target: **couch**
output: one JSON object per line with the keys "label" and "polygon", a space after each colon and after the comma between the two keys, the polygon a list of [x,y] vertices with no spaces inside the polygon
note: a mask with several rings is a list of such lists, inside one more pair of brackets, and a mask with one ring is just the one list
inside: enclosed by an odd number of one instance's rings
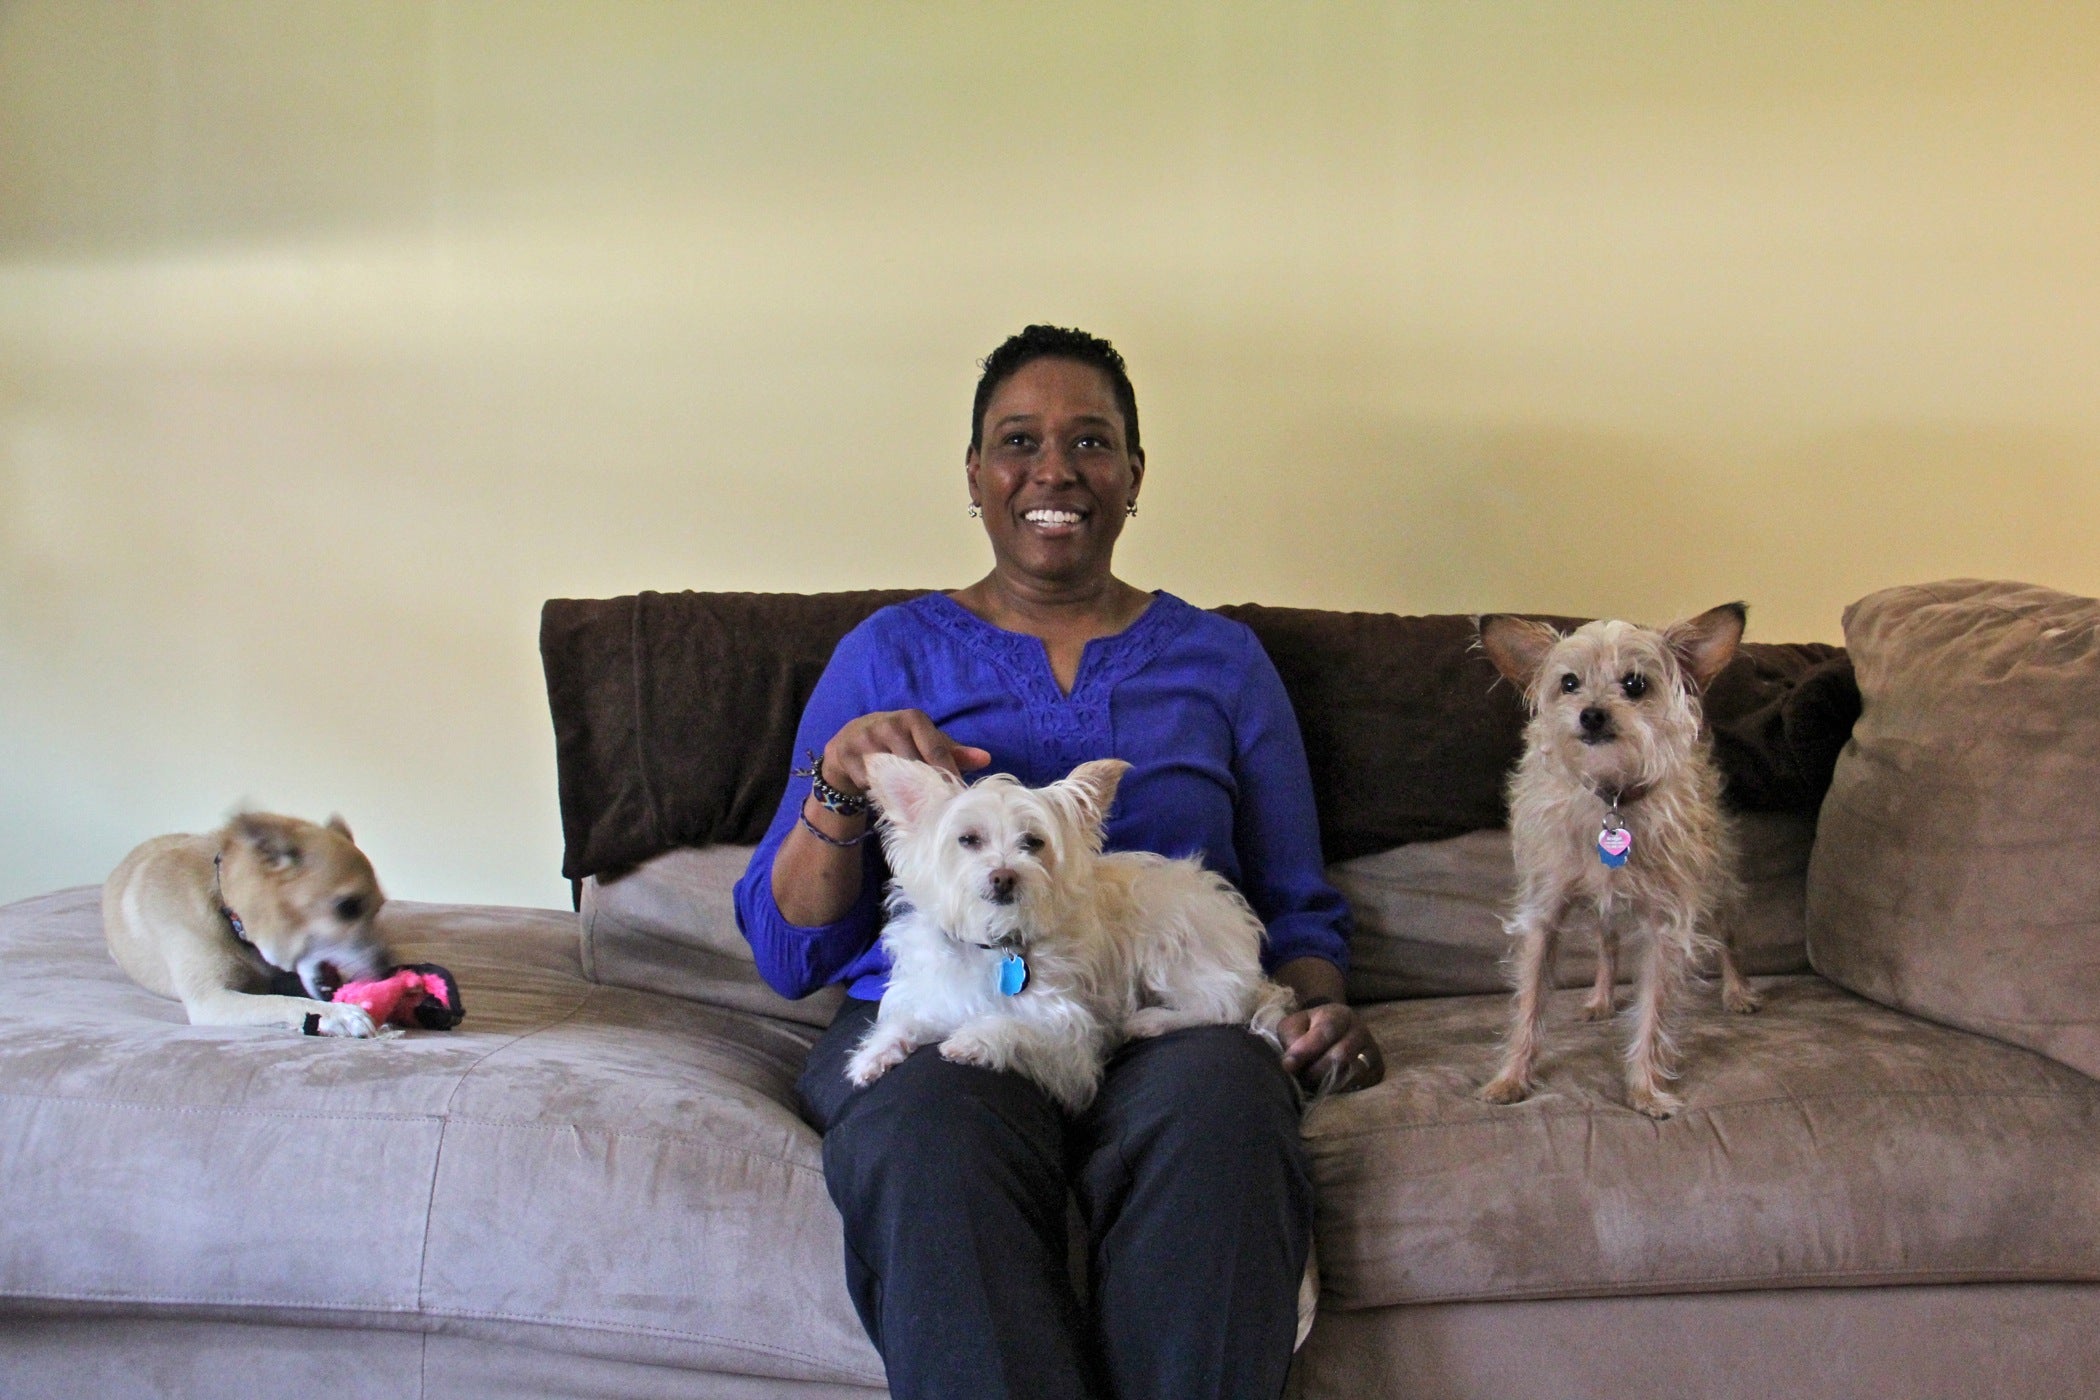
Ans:
{"label": "couch", "polygon": [[[1391,1065],[1385,1084],[1312,1106],[1304,1123],[1318,1185],[1319,1315],[1292,1374],[1299,1397],[2050,1396],[2100,1392],[2100,705],[2100,604],[2030,587],[1958,582],[1878,594],[1847,611],[1847,647],[1750,645],[1712,690],[1708,710],[1746,841],[1742,946],[1767,1008],[1746,1019],[1696,995],[1682,1020],[1686,1112],[1659,1123],[1624,1108],[1611,1030],[1577,1022],[1568,990],[1550,1012],[1541,1092],[1510,1108],[1480,1102],[1505,1016],[1498,913],[1513,884],[1499,786],[1518,749],[1519,703],[1471,646],[1468,620],[1236,607],[1276,659],[1304,726],[1333,877],[1356,914],[1350,979]],[[17,1396],[873,1396],[884,1379],[842,1287],[840,1229],[791,1086],[832,1000],[783,1001],[757,980],[735,930],[727,892],[782,789],[794,716],[837,636],[895,593],[804,596],[687,594],[548,603],[541,627],[575,912],[390,903],[382,918],[401,959],[446,963],[464,986],[461,1028],[366,1043],[188,1026],[180,1007],[129,984],[104,951],[95,889],[65,890],[0,908],[0,963],[12,993],[0,1015],[0,1395]],[[1588,980],[1577,949],[1559,970],[1564,989]]]}

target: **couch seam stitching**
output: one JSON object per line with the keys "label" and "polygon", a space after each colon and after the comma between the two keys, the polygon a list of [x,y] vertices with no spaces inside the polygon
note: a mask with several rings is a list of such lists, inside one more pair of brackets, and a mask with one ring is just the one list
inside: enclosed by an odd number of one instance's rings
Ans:
{"label": "couch seam stitching", "polygon": [[418,1270],[415,1288],[416,1307],[419,1313],[425,1306],[424,1291],[427,1279],[428,1251],[436,1194],[441,1173],[443,1151],[450,1122],[452,1105],[469,1077],[494,1056],[544,1032],[572,1020],[592,998],[593,990],[588,988],[563,1015],[492,1047],[460,1072],[438,1117],[438,1140],[433,1154],[429,1187],[418,1255]]}
{"label": "couch seam stitching", "polygon": [[[2082,1089],[1970,1092],[1947,1090],[1890,1090],[1867,1092],[1833,1092],[1801,1096],[1789,1092],[1702,1108],[1689,1108],[1677,1116],[1681,1122],[1695,1117],[1710,1118],[1746,1110],[1763,1110],[1775,1107],[1882,1099],[1949,1099],[1981,1102],[2026,1099],[2094,1101],[2100,1094]],[[1391,1134],[1450,1129],[1513,1128],[1535,1120],[1566,1122],[1586,1118],[1617,1117],[1609,1108],[1594,1110],[1571,1110],[1559,1112],[1537,1112],[1525,1118],[1482,1117],[1469,1119],[1393,1124],[1307,1136],[1308,1144],[1356,1141]]]}
{"label": "couch seam stitching", "polygon": [[583,1132],[630,1140],[675,1143],[704,1151],[775,1164],[800,1172],[821,1176],[821,1168],[795,1159],[720,1142],[704,1135],[664,1131],[600,1127],[581,1123],[498,1118],[464,1114],[362,1115],[215,1109],[195,1106],[168,1106],[120,1101],[12,1094],[0,1090],[0,1099],[13,1098],[39,1103],[65,1103],[117,1110],[181,1115],[210,1113],[228,1117],[356,1122],[377,1121],[390,1123],[419,1122],[443,1125],[448,1122],[477,1127],[528,1129],[549,1132]]}
{"label": "couch seam stitching", "polygon": [[[1343,1312],[1371,1311],[1382,1308],[1507,1301],[1606,1300],[1623,1297],[1664,1297],[1760,1290],[1759,1286],[1781,1289],[1816,1287],[1897,1287],[1963,1283],[1981,1280],[2040,1284],[2100,1282],[2100,1271],[2047,1270],[1977,1267],[1946,1268],[1913,1272],[1887,1267],[1821,1271],[1805,1274],[1750,1273],[1685,1277],[1652,1276],[1611,1282],[1603,1292],[1595,1280],[1585,1283],[1549,1282],[1518,1289],[1443,1294],[1340,1306]],[[1884,1279],[1899,1278],[1905,1282],[1859,1285],[1814,1280]],[[1331,1291],[1323,1285],[1323,1299]]]}
{"label": "couch seam stitching", "polygon": [[578,1330],[695,1341],[809,1362],[836,1371],[838,1364],[810,1352],[722,1334],[570,1317],[559,1314],[480,1309],[413,1307],[370,1304],[284,1304],[281,1299],[216,1295],[135,1294],[115,1291],[96,1292],[83,1290],[66,1292],[3,1292],[0,1297],[46,1302],[130,1303],[151,1306],[236,1306],[314,1313],[357,1313],[406,1318],[461,1319],[550,1325]]}

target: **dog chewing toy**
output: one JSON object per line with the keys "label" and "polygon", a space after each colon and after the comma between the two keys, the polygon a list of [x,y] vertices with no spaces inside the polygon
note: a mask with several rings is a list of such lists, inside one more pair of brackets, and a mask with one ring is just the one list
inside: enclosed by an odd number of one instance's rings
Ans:
{"label": "dog chewing toy", "polygon": [[[356,1005],[365,1010],[376,1024],[390,1024],[436,1030],[450,1030],[464,1018],[464,1009],[457,982],[449,971],[433,963],[397,966],[386,978],[344,983],[328,999],[336,1003]],[[318,1034],[319,1016],[308,1015],[304,1028],[306,1035]]]}

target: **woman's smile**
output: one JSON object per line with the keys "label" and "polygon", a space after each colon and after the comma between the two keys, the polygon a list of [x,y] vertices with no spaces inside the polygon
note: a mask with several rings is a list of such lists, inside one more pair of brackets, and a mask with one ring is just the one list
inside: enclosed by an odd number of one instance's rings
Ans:
{"label": "woman's smile", "polygon": [[1072,509],[1038,508],[1025,511],[1022,517],[1025,522],[1047,537],[1057,538],[1075,533],[1088,520],[1086,513]]}

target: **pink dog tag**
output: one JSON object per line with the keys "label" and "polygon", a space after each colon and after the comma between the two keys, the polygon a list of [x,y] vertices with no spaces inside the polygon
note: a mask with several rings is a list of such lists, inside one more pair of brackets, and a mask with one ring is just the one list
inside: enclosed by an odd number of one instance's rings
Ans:
{"label": "pink dog tag", "polygon": [[1624,827],[1607,824],[1597,837],[1597,851],[1603,864],[1611,868],[1620,868],[1626,864],[1633,842],[1632,833]]}

